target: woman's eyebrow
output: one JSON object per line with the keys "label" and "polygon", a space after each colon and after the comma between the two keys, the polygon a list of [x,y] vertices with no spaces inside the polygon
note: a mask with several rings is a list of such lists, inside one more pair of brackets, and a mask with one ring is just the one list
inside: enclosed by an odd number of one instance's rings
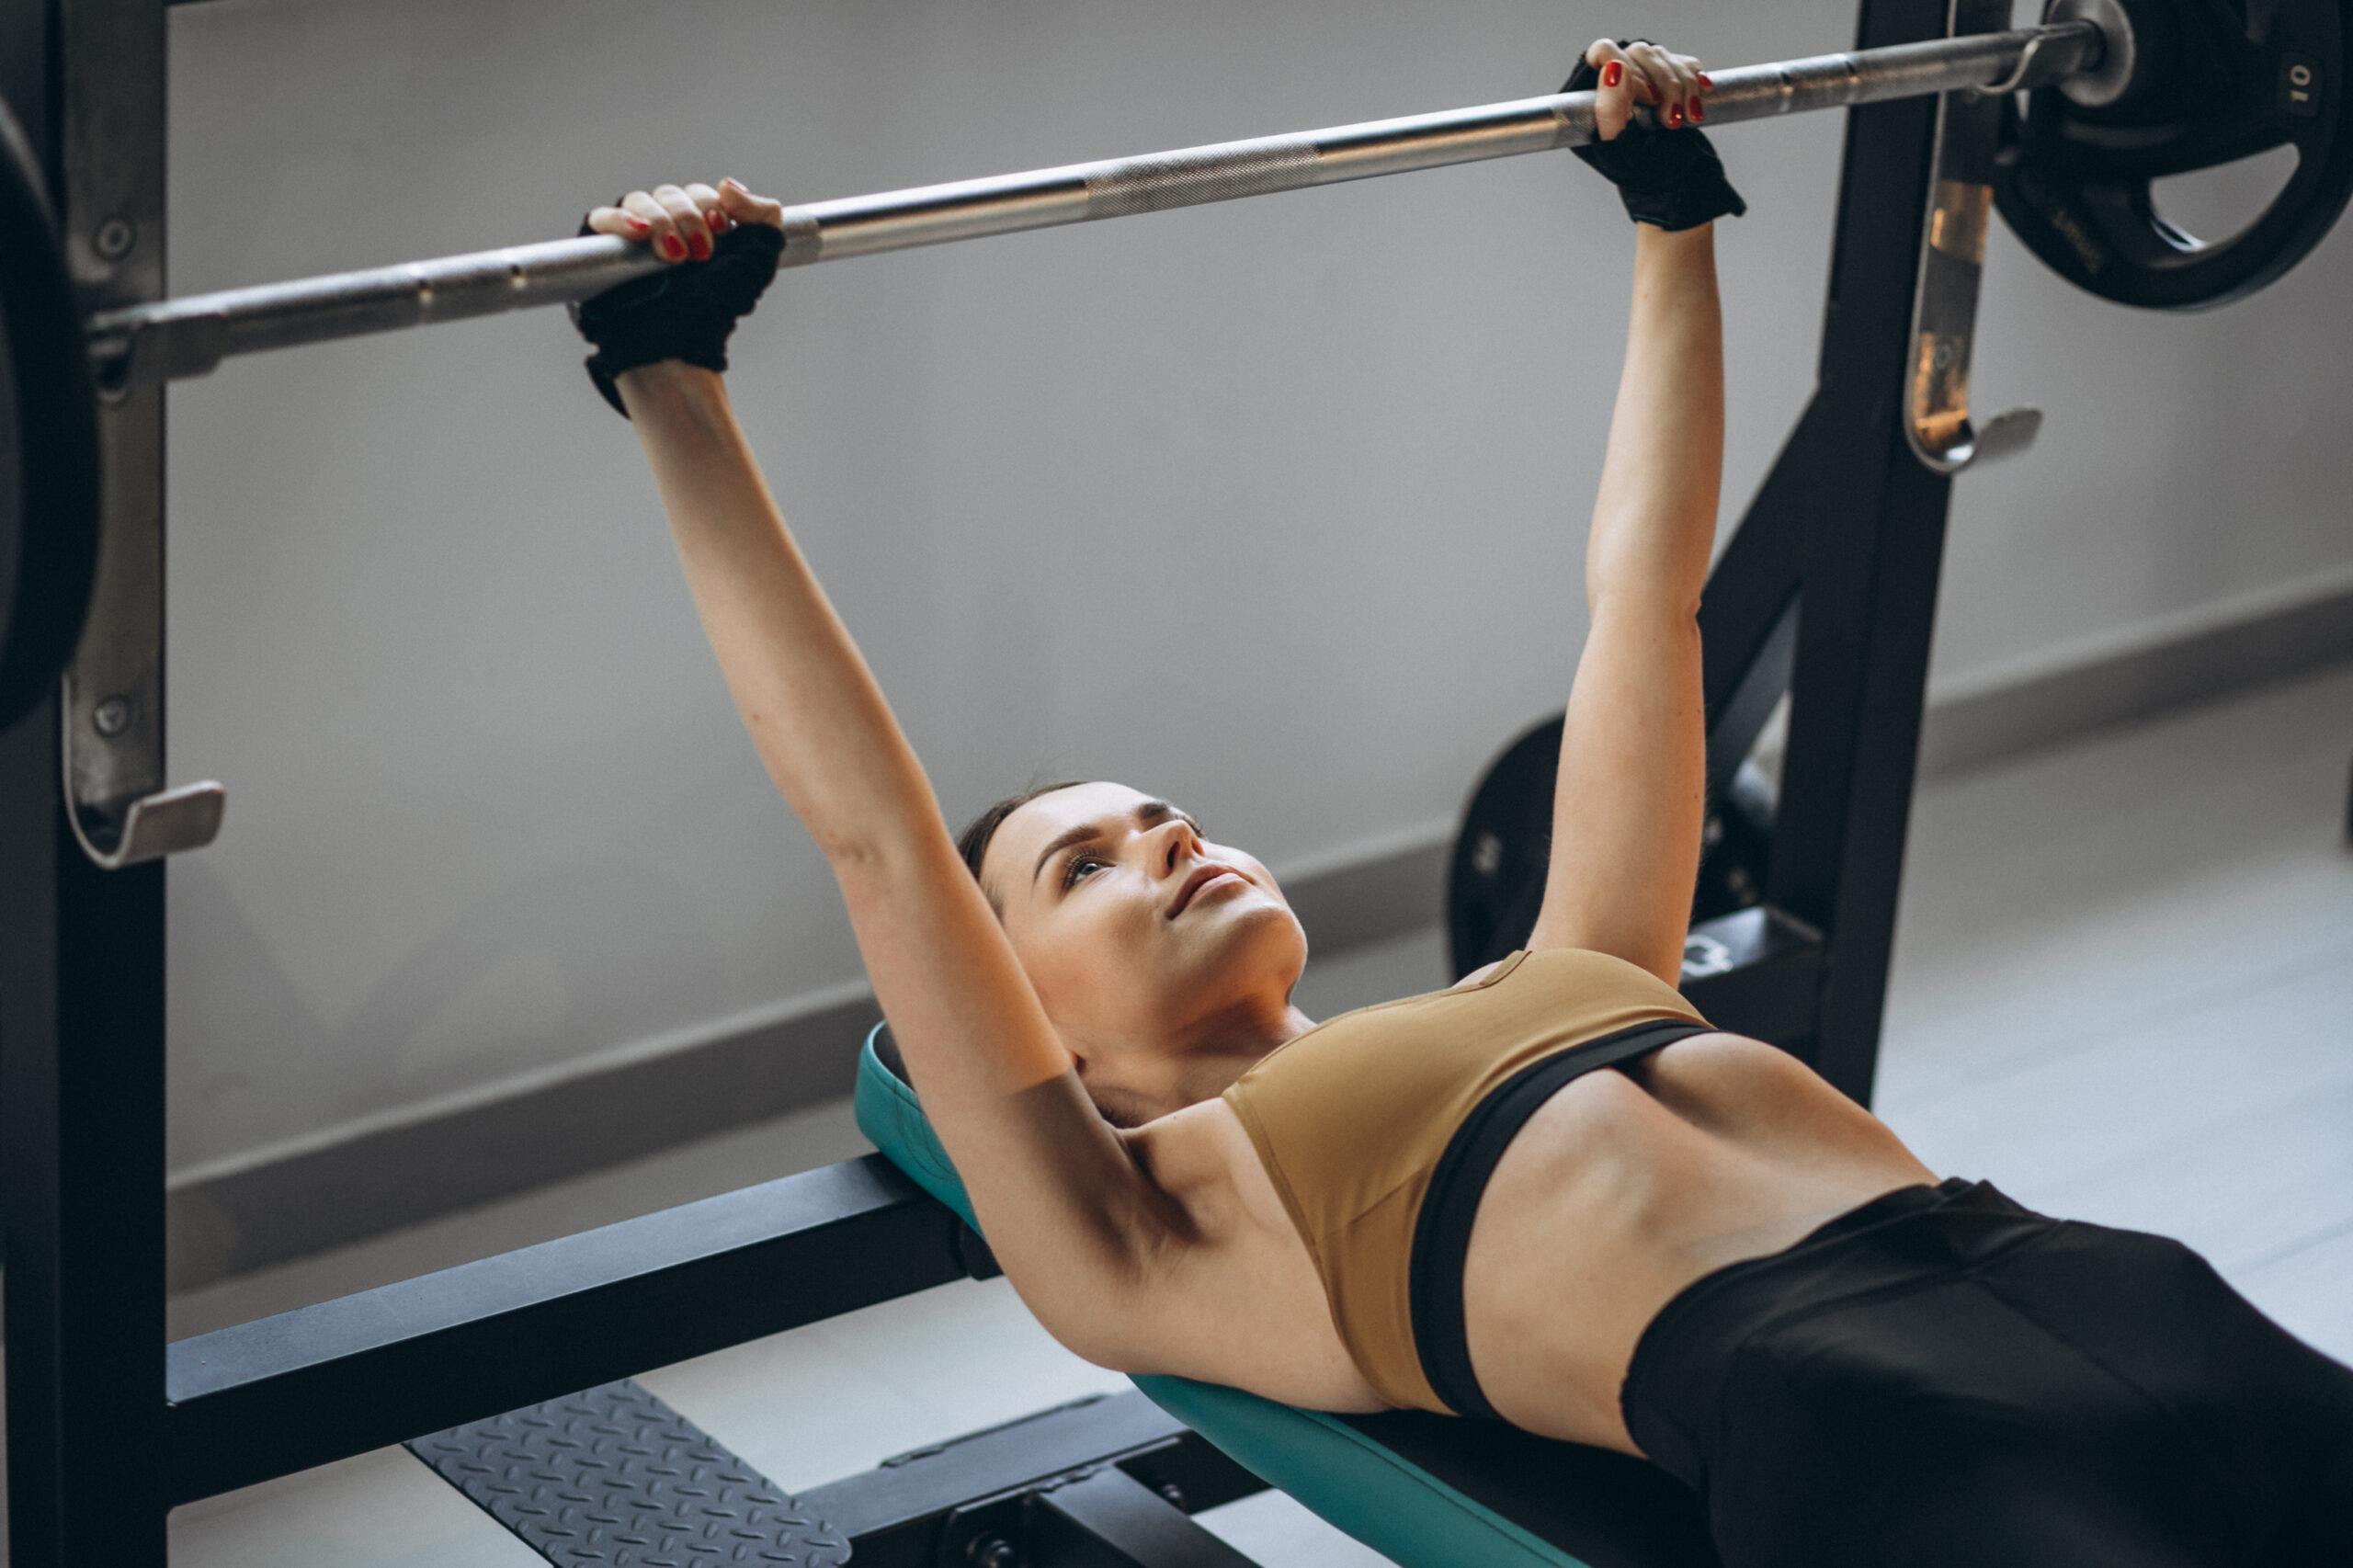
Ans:
{"label": "woman's eyebrow", "polygon": [[1033,870],[1033,886],[1048,863],[1060,853],[1076,845],[1099,838],[1104,835],[1100,824],[1087,823],[1067,829],[1049,843],[1039,857]]}

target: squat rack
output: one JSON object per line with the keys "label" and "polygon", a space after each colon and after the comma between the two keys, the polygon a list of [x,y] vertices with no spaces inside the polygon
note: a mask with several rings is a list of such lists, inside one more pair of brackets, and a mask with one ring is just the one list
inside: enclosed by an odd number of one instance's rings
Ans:
{"label": "squat rack", "polygon": [[[0,1165],[5,1170],[9,1549],[19,1568],[163,1568],[170,1507],[991,1269],[975,1237],[875,1156],[169,1345],[165,1344],[165,860],[111,802],[149,801],[155,842],[208,840],[200,787],[165,790],[163,703],[164,381],[242,347],[234,302],[174,310],[164,301],[165,0],[6,0],[0,89],[31,134],[60,202],[69,267],[118,372],[101,412],[106,543],[94,613],[69,680],[0,740]],[[1966,69],[1911,78],[1888,102],[1842,86],[1849,109],[1817,390],[1711,579],[1702,608],[1712,770],[1719,790],[1785,691],[1794,699],[1765,903],[1711,924],[1686,990],[1718,1022],[1789,1047],[1859,1100],[1870,1092],[1952,467],[1918,451],[1908,376],[1941,110],[1936,91],[1994,85],[2029,61],[2023,34],[1965,42]],[[1119,1414],[1049,1413],[1050,1428],[1094,1458],[1154,1451],[1191,1471],[1186,1504],[1122,1502],[1127,1508],[1203,1506],[1256,1485],[1121,1403]],[[1033,1459],[983,1459],[984,1443],[889,1506],[836,1498],[863,1550],[1034,1477]],[[2006,26],[2005,0],[1861,0],[1858,48],[1906,45]],[[539,247],[552,288],[581,292],[640,266],[601,239]],[[1483,136],[1568,143],[1577,126],[1557,98],[1488,110]],[[1784,80],[1726,72],[1711,119],[1776,110]],[[481,298],[537,288],[507,259],[482,273]],[[1176,197],[1202,160],[1125,187]],[[1095,1533],[1092,1561],[1143,1562],[1150,1553]],[[2086,62],[2087,30],[2079,22],[2049,47]],[[1816,84],[1859,80],[1844,65]]]}

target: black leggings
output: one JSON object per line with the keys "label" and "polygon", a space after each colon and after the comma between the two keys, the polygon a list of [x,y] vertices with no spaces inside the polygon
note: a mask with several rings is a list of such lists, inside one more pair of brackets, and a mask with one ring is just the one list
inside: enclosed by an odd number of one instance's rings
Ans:
{"label": "black leggings", "polygon": [[2187,1247],[2165,1238],[2050,1219],[2022,1209],[1986,1185],[1951,1182],[1893,1192],[1831,1223],[1785,1252],[1711,1273],[1674,1299],[1642,1336],[1621,1397],[1628,1427],[1646,1454],[1700,1494],[1726,1568],[2297,1568],[2353,1562],[2353,1373],[2268,1321]]}

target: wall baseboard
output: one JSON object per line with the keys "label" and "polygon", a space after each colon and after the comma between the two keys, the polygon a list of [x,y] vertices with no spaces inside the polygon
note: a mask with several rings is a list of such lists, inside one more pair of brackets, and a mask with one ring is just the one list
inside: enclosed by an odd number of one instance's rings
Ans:
{"label": "wall baseboard", "polygon": [[[880,1014],[864,995],[415,1123],[386,1127],[244,1169],[187,1180],[169,1193],[170,1288],[181,1290],[317,1252],[785,1114],[851,1091],[858,1045]],[[2122,723],[2353,656],[2353,577],[2290,597],[2224,607],[2098,644],[2085,644],[2037,668],[1997,673],[1938,699],[1924,723],[1920,772],[1926,779],[1984,767],[2109,725]],[[1318,954],[1328,957],[1423,927],[1438,918],[1449,827],[1442,824],[1302,869],[1284,884]]]}
{"label": "wall baseboard", "polygon": [[242,1169],[176,1184],[167,1192],[168,1289],[181,1290],[324,1250],[714,1135],[851,1092],[858,1046],[880,1016],[870,995],[827,1006],[760,1027],[729,1032],[671,1053],[594,1072],[426,1119],[378,1129]]}
{"label": "wall baseboard", "polygon": [[1923,728],[1918,776],[1929,779],[1987,766],[2108,727],[2141,720],[2353,656],[2353,572],[2313,584],[2222,603],[2061,649],[2027,665],[1994,670],[1933,697]]}
{"label": "wall baseboard", "polygon": [[[734,1028],[660,1056],[636,1060],[423,1119],[379,1128],[245,1167],[183,1180],[167,1194],[168,1288],[182,1291],[766,1120],[852,1092],[858,1044],[881,1016],[870,995],[859,995],[747,1028]],[[1425,926],[1437,909],[1447,830],[1438,827],[1340,857],[1285,880],[1285,891],[1319,954],[1336,953]]]}

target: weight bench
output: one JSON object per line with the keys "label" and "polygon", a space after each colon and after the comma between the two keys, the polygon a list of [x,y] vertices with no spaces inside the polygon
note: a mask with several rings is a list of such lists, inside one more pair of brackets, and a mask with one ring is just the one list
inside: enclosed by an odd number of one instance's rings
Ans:
{"label": "weight bench", "polygon": [[[1402,1411],[1349,1416],[1291,1407],[1233,1389],[1172,1377],[1139,1376],[1132,1381],[1152,1401],[1248,1470],[1342,1530],[1406,1568],[1720,1568],[1699,1500],[1655,1466],[1612,1451],[1543,1438],[1499,1423]],[[896,1166],[978,1232],[963,1185],[938,1142],[906,1077],[885,1023],[872,1030],[861,1053],[854,1100],[858,1127]]]}

